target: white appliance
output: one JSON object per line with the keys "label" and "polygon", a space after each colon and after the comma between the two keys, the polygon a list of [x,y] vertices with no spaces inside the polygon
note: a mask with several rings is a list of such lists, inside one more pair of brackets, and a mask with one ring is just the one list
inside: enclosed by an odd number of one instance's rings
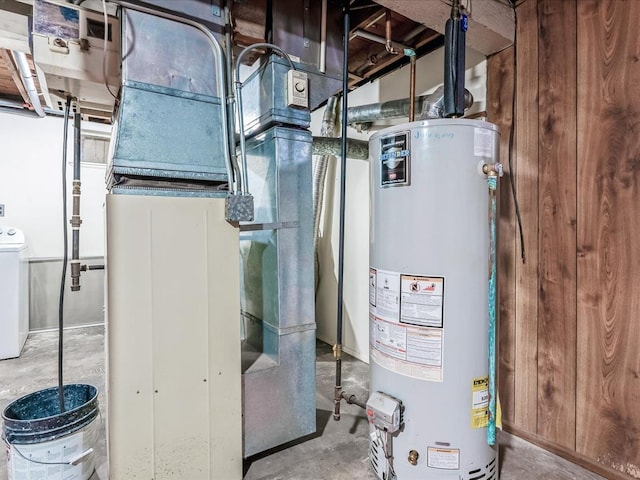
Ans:
{"label": "white appliance", "polygon": [[370,139],[371,174],[370,325],[371,393],[367,412],[373,426],[370,442],[370,462],[378,478],[405,480],[498,480],[497,447],[488,444],[490,375],[489,370],[489,273],[490,245],[489,222],[489,184],[483,168],[497,165],[499,133],[496,126],[486,122],[456,119],[438,119],[395,126],[376,133]]}
{"label": "white appliance", "polygon": [[29,274],[28,251],[24,233],[16,228],[5,226],[0,226],[0,360],[19,356],[28,334],[29,318]]}

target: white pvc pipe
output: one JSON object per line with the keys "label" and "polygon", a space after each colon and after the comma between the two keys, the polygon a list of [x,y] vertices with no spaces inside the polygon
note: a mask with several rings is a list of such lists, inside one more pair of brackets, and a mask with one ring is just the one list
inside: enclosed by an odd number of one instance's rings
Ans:
{"label": "white pvc pipe", "polygon": [[327,30],[327,0],[322,0],[321,15],[321,27],[320,50],[319,69],[320,73],[326,73],[326,60],[327,46],[326,42]]}
{"label": "white pvc pipe", "polygon": [[33,75],[25,53],[17,51],[12,51],[13,57],[20,74],[22,82],[26,90],[30,102],[34,109],[34,110],[39,117],[45,117],[46,115],[43,109],[35,83],[33,79]]}

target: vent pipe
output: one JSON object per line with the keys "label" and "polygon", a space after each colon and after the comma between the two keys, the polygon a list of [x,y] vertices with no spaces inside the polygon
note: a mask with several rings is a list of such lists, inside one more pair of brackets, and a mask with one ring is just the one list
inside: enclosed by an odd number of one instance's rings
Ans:
{"label": "vent pipe", "polygon": [[453,117],[460,117],[464,115],[464,104],[465,88],[464,90],[465,62],[466,32],[468,25],[468,20],[467,16],[461,13],[460,0],[453,0],[451,12],[451,18],[446,22],[445,29],[444,92],[444,116],[448,118]]}
{"label": "vent pipe", "polygon": [[21,80],[29,98],[31,104],[38,117],[45,117],[46,115],[43,109],[35,83],[33,79],[33,75],[25,53],[16,51],[12,51],[12,55],[20,74]]}

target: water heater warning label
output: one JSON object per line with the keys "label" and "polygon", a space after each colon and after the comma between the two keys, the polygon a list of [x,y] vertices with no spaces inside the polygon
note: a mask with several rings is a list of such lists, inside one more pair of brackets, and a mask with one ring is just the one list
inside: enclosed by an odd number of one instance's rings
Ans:
{"label": "water heater warning label", "polygon": [[488,376],[482,377],[474,378],[472,384],[472,398],[471,421],[471,428],[476,429],[486,427],[488,424],[488,407],[489,403],[488,382]]}
{"label": "water heater warning label", "polygon": [[460,467],[460,449],[455,449],[447,448],[427,447],[427,463],[428,467],[433,468],[451,470],[458,470]]}
{"label": "water heater warning label", "polygon": [[395,272],[391,272],[370,268],[369,296],[370,300],[370,310],[379,317],[391,321],[398,321],[399,316],[400,298],[400,274]]}
{"label": "water heater warning label", "polygon": [[380,140],[380,170],[381,174],[380,183],[381,186],[403,186],[409,184],[410,151],[409,140],[410,132],[406,131],[383,137]]}
{"label": "water heater warning label", "polygon": [[432,277],[401,275],[401,303],[400,318],[401,322],[409,324],[442,328],[443,324],[443,312],[444,278],[440,277]]}
{"label": "water heater warning label", "polygon": [[370,268],[369,281],[371,358],[389,370],[419,379],[439,382],[443,381],[443,312],[444,278],[440,277],[405,275],[400,273]]}
{"label": "water heater warning label", "polygon": [[493,158],[494,154],[493,134],[491,131],[484,128],[479,128],[475,127],[474,130],[474,156]]}

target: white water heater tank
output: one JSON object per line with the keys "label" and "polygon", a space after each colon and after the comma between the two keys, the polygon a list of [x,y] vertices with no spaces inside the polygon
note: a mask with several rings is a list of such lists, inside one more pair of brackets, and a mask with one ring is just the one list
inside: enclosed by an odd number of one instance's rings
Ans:
{"label": "white water heater tank", "polygon": [[498,480],[497,447],[487,443],[488,405],[488,349],[489,199],[487,181],[482,166],[497,163],[499,132],[495,125],[481,121],[458,119],[437,119],[394,126],[374,134],[370,140],[371,182],[370,264],[370,341],[371,393],[380,392],[401,402],[403,426],[395,433],[385,432],[371,423],[370,456],[372,468],[381,480]]}

